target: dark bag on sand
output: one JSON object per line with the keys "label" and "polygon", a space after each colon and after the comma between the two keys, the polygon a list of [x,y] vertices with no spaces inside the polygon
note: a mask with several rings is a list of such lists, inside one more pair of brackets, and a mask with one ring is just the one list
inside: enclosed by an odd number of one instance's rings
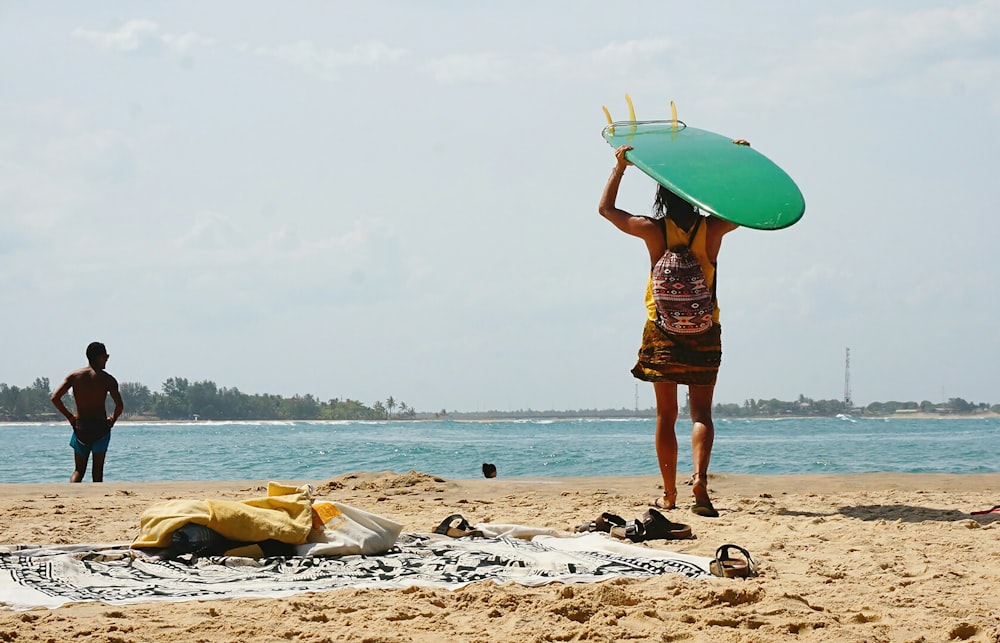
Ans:
{"label": "dark bag on sand", "polygon": [[106,419],[82,419],[78,420],[74,428],[74,432],[78,441],[85,445],[91,445],[106,436],[111,431]]}
{"label": "dark bag on sand", "polygon": [[[700,334],[712,327],[715,305],[714,296],[700,263],[688,246],[696,234],[701,221],[700,216],[689,234],[688,244],[670,246],[670,241],[667,237],[667,250],[652,268],[652,293],[657,312],[656,325],[669,334]],[[664,230],[666,237],[666,223],[660,220]]]}

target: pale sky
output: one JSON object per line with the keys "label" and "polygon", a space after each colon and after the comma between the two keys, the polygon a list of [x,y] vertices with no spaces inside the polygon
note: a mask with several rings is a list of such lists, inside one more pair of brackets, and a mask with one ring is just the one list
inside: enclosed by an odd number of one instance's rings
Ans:
{"label": "pale sky", "polygon": [[[851,348],[851,385],[855,402],[963,399],[999,404],[1000,228],[994,203],[1000,172],[1000,1],[734,2],[485,2],[360,2],[0,2],[0,292],[3,347],[0,382],[21,386],[83,366],[89,341],[106,342],[111,374],[156,389],[170,376],[206,381],[252,393],[351,398],[370,404],[391,395],[420,411],[615,408],[635,406],[637,382],[630,375],[641,333],[648,260],[642,241],[623,235],[597,214],[597,203],[614,158],[602,137],[603,106],[625,120],[627,91],[640,119],[667,118],[671,99],[688,125],[746,139],[795,178],[807,201],[804,219],[782,231],[737,230],[725,238],[718,273],[724,352],[715,401],[741,403],[748,398],[843,398],[845,348]],[[625,176],[619,205],[637,214],[648,213],[655,185],[635,168]],[[638,383],[639,407],[653,406],[651,385]]]}

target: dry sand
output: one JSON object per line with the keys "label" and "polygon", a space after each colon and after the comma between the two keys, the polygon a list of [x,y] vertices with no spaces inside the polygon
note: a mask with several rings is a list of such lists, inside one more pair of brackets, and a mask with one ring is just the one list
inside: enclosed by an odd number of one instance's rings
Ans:
{"label": "dry sand", "polygon": [[[689,579],[675,576],[534,588],[478,582],[462,589],[344,590],[274,599],[142,604],[120,607],[93,603],[19,612],[0,608],[0,642],[45,641],[169,642],[348,641],[518,641],[1000,641],[1000,513],[973,517],[969,512],[1000,504],[1000,475],[909,475],[887,474],[791,476],[722,475],[713,476],[710,485],[721,517],[706,519],[689,513],[690,488],[681,487],[681,506],[668,517],[693,525],[695,540],[652,543],[654,547],[710,557],[723,542],[741,544],[754,555],[762,572],[757,579]],[[569,529],[608,510],[628,518],[641,516],[647,501],[659,493],[652,477],[449,481],[413,472],[348,475],[314,483],[320,497],[334,499],[401,521],[407,531],[430,531],[447,515],[459,512],[472,522],[501,522]],[[130,541],[137,534],[139,514],[151,503],[170,498],[241,499],[265,494],[266,481],[241,482],[113,483],[0,485],[0,544],[57,544]]]}

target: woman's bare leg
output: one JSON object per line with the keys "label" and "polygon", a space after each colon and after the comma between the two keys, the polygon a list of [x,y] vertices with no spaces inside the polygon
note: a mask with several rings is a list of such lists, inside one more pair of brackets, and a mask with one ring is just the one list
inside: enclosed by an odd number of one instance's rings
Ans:
{"label": "woman's bare leg", "polygon": [[689,386],[691,419],[693,423],[692,434],[692,458],[694,467],[693,490],[696,505],[712,507],[711,501],[708,493],[708,471],[714,438],[714,425],[712,417],[712,409],[714,390],[714,386]]}
{"label": "woman's bare leg", "polygon": [[677,397],[677,384],[670,382],[653,382],[656,401],[656,414],[655,447],[664,491],[663,496],[658,506],[667,509],[673,508],[676,503],[676,476],[678,449],[675,427],[678,412]]}

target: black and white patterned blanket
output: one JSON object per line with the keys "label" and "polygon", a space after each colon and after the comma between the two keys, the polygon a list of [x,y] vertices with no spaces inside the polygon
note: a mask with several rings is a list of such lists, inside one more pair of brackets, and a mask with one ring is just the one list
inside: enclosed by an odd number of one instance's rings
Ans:
{"label": "black and white patterned blanket", "polygon": [[692,578],[707,577],[710,559],[621,543],[599,533],[570,538],[539,536],[530,541],[511,538],[452,538],[425,534],[402,534],[391,552],[375,556],[248,558],[220,557],[161,560],[121,545],[83,545],[43,547],[20,545],[0,546],[0,605],[17,610],[39,607],[54,608],[72,602],[98,601],[114,605],[145,602],[277,597],[342,588],[397,588],[419,586],[454,589],[475,581],[514,582],[531,586],[554,582],[571,583],[600,581],[615,577],[641,578],[676,573]]}

